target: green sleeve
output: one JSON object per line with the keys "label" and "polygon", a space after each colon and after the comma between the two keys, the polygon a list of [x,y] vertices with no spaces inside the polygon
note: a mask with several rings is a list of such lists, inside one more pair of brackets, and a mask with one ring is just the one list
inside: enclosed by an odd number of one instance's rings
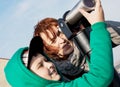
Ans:
{"label": "green sleeve", "polygon": [[98,22],[91,26],[92,30],[90,36],[90,46],[92,50],[92,52],[90,56],[90,71],[87,73],[83,75],[82,76],[82,77],[76,79],[70,82],[66,83],[62,82],[59,86],[60,87],[108,87],[108,86],[111,82],[113,78],[114,74],[113,62],[113,58],[111,42],[110,35],[106,29],[106,24],[103,22]]}

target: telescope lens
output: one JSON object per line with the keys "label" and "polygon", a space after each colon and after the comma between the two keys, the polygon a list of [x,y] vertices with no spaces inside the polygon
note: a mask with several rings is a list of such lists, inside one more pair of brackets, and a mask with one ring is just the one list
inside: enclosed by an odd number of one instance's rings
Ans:
{"label": "telescope lens", "polygon": [[83,0],[84,5],[86,5],[88,7],[94,7],[95,5],[95,0]]}

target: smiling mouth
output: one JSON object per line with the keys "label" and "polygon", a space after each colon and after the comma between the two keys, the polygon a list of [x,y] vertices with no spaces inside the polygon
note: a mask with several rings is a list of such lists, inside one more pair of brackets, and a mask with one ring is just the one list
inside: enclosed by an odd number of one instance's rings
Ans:
{"label": "smiling mouth", "polygon": [[66,41],[63,46],[62,48],[63,48],[70,45],[71,44],[67,41]]}
{"label": "smiling mouth", "polygon": [[69,45],[71,44],[67,43],[61,48],[65,48],[67,49],[71,46]]}

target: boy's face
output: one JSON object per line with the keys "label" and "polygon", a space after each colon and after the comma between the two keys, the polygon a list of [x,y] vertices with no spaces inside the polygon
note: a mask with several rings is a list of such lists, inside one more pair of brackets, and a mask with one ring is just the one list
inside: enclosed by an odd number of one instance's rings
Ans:
{"label": "boy's face", "polygon": [[69,55],[72,51],[73,53],[74,48],[72,42],[68,40],[64,34],[60,31],[58,27],[53,26],[52,29],[52,33],[50,30],[46,30],[47,34],[47,35],[44,33],[42,33],[40,34],[44,42],[44,44],[46,44],[49,49],[49,50],[53,51],[57,51],[55,50],[59,51],[57,52],[58,54],[56,55],[60,55],[62,59],[62,56],[67,55]]}
{"label": "boy's face", "polygon": [[53,63],[48,61],[47,60],[45,57],[40,54],[36,55],[38,56],[33,56],[33,57],[30,64],[30,70],[39,76],[48,80],[53,80],[57,81],[60,80],[60,75],[58,74],[56,69]]}

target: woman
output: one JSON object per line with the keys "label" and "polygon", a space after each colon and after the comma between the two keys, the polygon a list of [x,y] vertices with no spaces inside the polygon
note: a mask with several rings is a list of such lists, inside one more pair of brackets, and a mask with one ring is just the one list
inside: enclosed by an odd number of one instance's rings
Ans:
{"label": "woman", "polygon": [[[57,71],[53,63],[49,61],[49,59],[44,53],[42,47],[42,41],[40,41],[41,43],[41,47],[40,45],[39,49],[34,46],[32,46],[36,48],[33,49],[31,45],[30,44],[29,59],[28,64],[28,68],[26,68],[22,61],[21,56],[24,50],[28,48],[22,48],[17,51],[13,56],[6,66],[5,69],[5,74],[8,81],[11,85],[13,87],[108,87],[112,80],[114,75],[113,74],[114,69],[113,66],[113,61],[112,48],[110,36],[107,30],[106,29],[106,23],[105,25],[104,20],[103,11],[100,2],[100,0],[95,0],[97,1],[96,4],[95,11],[91,12],[93,13],[88,13],[81,9],[80,10],[80,11],[88,20],[92,26],[91,27],[92,29],[90,37],[90,46],[92,50],[92,52],[90,56],[90,67],[89,65],[90,71],[87,73],[82,75],[82,77],[79,77],[69,82],[62,82],[62,78],[61,74]],[[32,42],[34,40],[33,38]]]}

